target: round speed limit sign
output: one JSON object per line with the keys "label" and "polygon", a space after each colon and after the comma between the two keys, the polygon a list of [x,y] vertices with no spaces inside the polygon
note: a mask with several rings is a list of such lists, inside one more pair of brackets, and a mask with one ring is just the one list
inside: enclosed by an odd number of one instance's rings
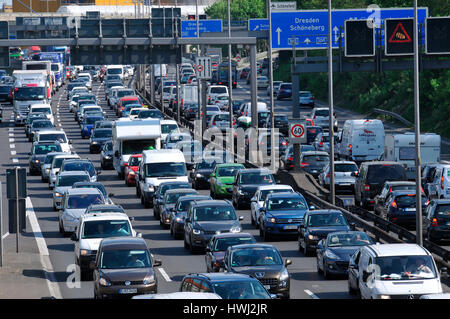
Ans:
{"label": "round speed limit sign", "polygon": [[302,143],[306,142],[305,126],[303,124],[296,122],[298,123],[293,122],[295,123],[290,123],[290,131],[289,137],[291,142],[294,143]]}

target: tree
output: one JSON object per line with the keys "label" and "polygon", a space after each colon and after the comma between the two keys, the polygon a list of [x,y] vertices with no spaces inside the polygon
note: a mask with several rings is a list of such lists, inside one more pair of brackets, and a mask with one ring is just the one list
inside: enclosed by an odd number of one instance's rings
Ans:
{"label": "tree", "polygon": [[[246,20],[254,18],[266,18],[266,4],[265,0],[230,0],[230,10],[231,20]],[[216,2],[207,8],[206,7],[205,12],[209,18],[216,19],[227,19],[227,0],[221,0]]]}

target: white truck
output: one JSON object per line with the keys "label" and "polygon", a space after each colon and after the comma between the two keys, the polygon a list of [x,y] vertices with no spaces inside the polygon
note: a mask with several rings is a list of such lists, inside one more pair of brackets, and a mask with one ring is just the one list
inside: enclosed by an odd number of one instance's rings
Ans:
{"label": "white truck", "polygon": [[180,86],[180,107],[182,111],[183,109],[183,105],[188,104],[198,104],[198,90],[197,85],[193,85],[183,84],[181,85]]}
{"label": "white truck", "polygon": [[153,64],[153,68],[154,76],[156,77],[160,77],[162,75],[164,77],[168,76],[167,75],[167,65],[165,64]]}
{"label": "white truck", "polygon": [[52,62],[47,60],[43,61],[36,61],[33,60],[29,61],[23,61],[22,66],[22,70],[27,70],[34,71],[43,70],[47,71],[47,74],[50,75],[51,79],[50,84],[50,88],[52,93],[55,93],[57,89],[55,71],[52,71]]}
{"label": "white truck", "polygon": [[30,110],[30,106],[34,104],[50,104],[51,100],[51,95],[50,78],[46,70],[15,70],[12,75],[14,80],[13,99],[13,105],[14,121],[15,125],[21,125],[25,123]]}
{"label": "white truck", "polygon": [[[404,164],[405,168],[406,168],[407,178],[413,180],[416,174],[415,165],[416,154],[415,147],[415,134],[411,132],[401,134],[386,134],[385,141],[384,159],[388,161],[395,161]],[[420,149],[421,165],[425,165],[431,163],[440,163],[441,143],[441,136],[434,133],[420,134]]]}
{"label": "white truck", "polygon": [[113,166],[121,179],[124,175],[124,167],[128,161],[130,156],[134,154],[141,154],[144,150],[161,149],[161,127],[159,119],[137,119],[133,120],[129,119],[122,119],[119,121],[115,121],[112,128],[113,134]]}
{"label": "white truck", "polygon": [[336,147],[336,155],[341,160],[348,160],[360,163],[366,161],[377,160],[381,160],[384,154],[385,138],[385,132],[383,123],[379,120],[373,119],[363,119],[361,120],[346,120],[343,127],[342,131],[339,132]]}

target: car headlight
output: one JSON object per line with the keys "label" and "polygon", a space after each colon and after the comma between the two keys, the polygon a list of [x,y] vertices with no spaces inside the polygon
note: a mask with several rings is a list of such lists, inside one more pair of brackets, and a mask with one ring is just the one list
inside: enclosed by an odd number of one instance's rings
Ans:
{"label": "car headlight", "polygon": [[313,240],[319,240],[319,237],[314,235],[310,235],[309,234],[308,239]]}
{"label": "car headlight", "polygon": [[111,284],[108,280],[103,277],[102,276],[99,280],[99,284],[102,286],[109,287],[107,286],[111,286]]}
{"label": "car headlight", "polygon": [[135,172],[131,170],[129,173],[129,175],[136,175],[136,173]]}
{"label": "car headlight", "polygon": [[90,250],[85,249],[81,249],[80,251],[80,255],[83,256],[92,254],[92,251]]}
{"label": "car headlight", "polygon": [[276,223],[276,219],[272,217],[273,218],[269,218],[269,222],[272,223]]}
{"label": "car headlight", "polygon": [[244,195],[248,193],[244,191],[239,189],[238,192],[239,195]]}
{"label": "car headlight", "polygon": [[328,258],[333,259],[339,259],[339,256],[338,256],[331,251],[330,250],[326,250],[324,255]]}
{"label": "car headlight", "polygon": [[280,275],[280,281],[287,281],[289,278],[289,274],[287,270],[288,269],[284,269]]}
{"label": "car headlight", "polygon": [[177,221],[178,223],[182,221],[183,219],[181,217],[177,217],[176,219],[176,223]]}
{"label": "car headlight", "polygon": [[55,197],[61,197],[64,195],[62,193],[56,192],[55,193]]}
{"label": "car headlight", "polygon": [[145,185],[144,190],[148,192],[154,192],[155,189],[153,185]]}
{"label": "car headlight", "polygon": [[241,227],[239,226],[233,226],[230,230],[231,233],[237,233],[241,232]]}
{"label": "car headlight", "polygon": [[377,295],[378,299],[390,299],[392,298],[388,295],[378,295],[378,297]]}
{"label": "car headlight", "polygon": [[105,156],[104,158],[108,160],[111,159],[111,156]]}
{"label": "car headlight", "polygon": [[45,171],[48,175],[50,171],[50,168],[46,168]]}
{"label": "car headlight", "polygon": [[97,141],[93,141],[92,144],[95,145],[99,143]]}
{"label": "car headlight", "polygon": [[198,229],[193,229],[193,234],[198,235],[202,233],[202,230]]}
{"label": "car headlight", "polygon": [[220,186],[224,186],[224,184],[219,180],[217,180],[217,185]]}
{"label": "car headlight", "polygon": [[147,277],[143,280],[143,284],[146,285],[147,285],[155,281],[155,279],[154,275],[152,275]]}
{"label": "car headlight", "polygon": [[196,174],[196,178],[201,178],[204,176],[202,174],[198,173]]}

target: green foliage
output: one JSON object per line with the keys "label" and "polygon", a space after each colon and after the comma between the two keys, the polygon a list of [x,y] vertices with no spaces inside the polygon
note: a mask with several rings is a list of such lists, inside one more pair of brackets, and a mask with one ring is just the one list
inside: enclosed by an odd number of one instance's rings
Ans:
{"label": "green foliage", "polygon": [[[231,20],[247,20],[253,18],[266,18],[266,2],[263,0],[230,0],[230,10]],[[204,10],[206,14],[207,14],[209,18],[216,19],[227,19],[227,0],[221,0],[216,2]]]}

